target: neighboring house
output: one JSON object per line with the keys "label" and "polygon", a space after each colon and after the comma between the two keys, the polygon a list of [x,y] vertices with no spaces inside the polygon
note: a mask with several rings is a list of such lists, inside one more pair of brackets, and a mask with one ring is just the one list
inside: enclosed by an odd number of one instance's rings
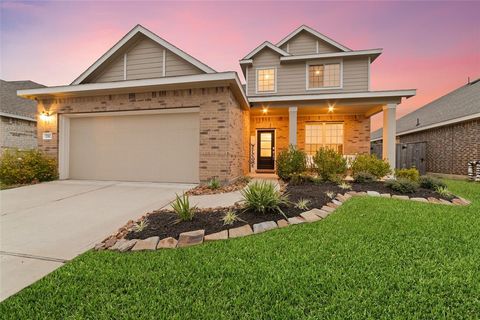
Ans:
{"label": "neighboring house", "polygon": [[17,90],[23,89],[27,89],[44,87],[43,85],[30,81],[8,81],[0,80],[0,120],[1,124],[0,135],[0,153],[5,149],[11,148],[26,149],[35,149],[37,145],[36,113],[37,109],[37,103],[33,101],[17,96]]}
{"label": "neighboring house", "polygon": [[346,155],[369,153],[370,116],[383,111],[386,123],[394,129],[386,131],[387,145],[385,156],[393,166],[395,161],[394,130],[396,109],[403,97],[412,97],[416,90],[370,91],[370,65],[381,53],[380,49],[354,51],[305,26],[300,27],[276,45],[266,42],[239,61],[247,81],[245,90],[235,72],[218,72],[139,25],[125,36],[70,85],[32,90],[22,90],[18,95],[39,101],[38,110],[45,120],[38,132],[39,148],[59,158],[60,178],[171,182],[201,182],[216,177],[223,181],[230,181],[253,170],[274,171],[276,154],[290,144],[297,145],[312,155],[321,145],[333,148]]}
{"label": "neighboring house", "polygon": [[[468,161],[480,161],[480,78],[445,95],[397,120],[397,142],[401,144],[408,144],[426,142],[426,172],[462,175],[466,175]],[[382,128],[371,133],[372,145],[382,144]]]}

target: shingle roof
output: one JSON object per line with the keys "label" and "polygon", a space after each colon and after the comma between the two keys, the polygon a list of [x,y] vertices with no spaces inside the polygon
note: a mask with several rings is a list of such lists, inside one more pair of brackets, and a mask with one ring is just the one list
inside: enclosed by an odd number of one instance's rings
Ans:
{"label": "shingle roof", "polygon": [[[397,120],[397,135],[415,129],[421,131],[422,128],[427,127],[447,121],[458,119],[480,113],[480,78],[445,95],[410,113]],[[382,128],[371,133],[371,140],[381,139],[382,135]]]}
{"label": "shingle roof", "polygon": [[36,112],[37,106],[36,102],[28,99],[22,98],[17,96],[17,90],[28,89],[46,87],[42,85],[29,80],[23,81],[6,81],[0,79],[0,113],[6,114],[13,115],[35,119]]}

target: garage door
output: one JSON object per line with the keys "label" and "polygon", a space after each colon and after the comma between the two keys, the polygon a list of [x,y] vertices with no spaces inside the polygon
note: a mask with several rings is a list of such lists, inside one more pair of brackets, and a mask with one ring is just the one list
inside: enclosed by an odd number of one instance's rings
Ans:
{"label": "garage door", "polygon": [[127,114],[111,116],[79,117],[70,118],[69,142],[69,178],[77,179],[166,182],[176,182],[195,183],[199,181],[199,119],[198,112],[175,113],[132,115]]}

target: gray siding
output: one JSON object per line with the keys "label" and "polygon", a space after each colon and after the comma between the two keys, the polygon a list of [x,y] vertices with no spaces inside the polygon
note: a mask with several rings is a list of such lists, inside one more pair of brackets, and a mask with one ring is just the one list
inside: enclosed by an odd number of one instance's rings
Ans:
{"label": "gray siding", "polygon": [[[280,64],[279,55],[270,49],[264,49],[253,58],[253,66],[248,67],[248,75],[247,79],[248,89],[247,95],[251,96],[260,95],[281,95],[304,94],[327,93],[333,93],[359,91],[368,91],[368,58],[363,57],[343,58],[343,89],[337,89],[306,90],[306,71],[307,73],[306,63],[316,63],[337,62],[341,59],[319,59],[307,61],[291,62]],[[272,93],[256,94],[256,68],[267,67],[273,66],[277,68],[277,93]]]}
{"label": "gray siding", "polygon": [[280,47],[287,52],[287,43],[288,45],[288,52],[293,55],[317,54],[317,40],[319,49],[318,53],[327,53],[342,52],[339,49],[320,39],[318,39],[309,33],[304,31],[298,34]]}
{"label": "gray siding", "polygon": [[205,73],[204,72],[172,52],[168,50],[149,38],[142,36],[133,41],[130,45],[119,51],[108,61],[86,80],[85,83],[92,82],[108,82],[124,80],[124,57],[126,52],[126,80],[131,80],[155,78],[163,77],[163,55],[166,51],[165,64],[165,76],[177,76],[199,74]]}

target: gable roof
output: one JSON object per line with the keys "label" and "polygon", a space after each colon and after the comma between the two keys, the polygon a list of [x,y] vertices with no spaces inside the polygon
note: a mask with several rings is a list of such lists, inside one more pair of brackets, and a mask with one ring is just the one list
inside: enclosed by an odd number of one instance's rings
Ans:
{"label": "gable roof", "polygon": [[270,41],[266,41],[264,42],[253,50],[242,59],[240,60],[246,60],[250,59],[263,49],[267,47],[276,52],[282,56],[290,56],[290,54],[269,42]]}
{"label": "gable roof", "polygon": [[28,80],[24,81],[10,81],[0,80],[0,115],[10,117],[35,121],[35,119],[37,108],[37,103],[33,101],[17,96],[17,90],[37,88],[42,88],[46,86]]}
{"label": "gable roof", "polygon": [[339,43],[319,32],[305,25],[303,25],[298,28],[292,32],[275,45],[278,47],[280,47],[298,34],[303,31],[305,31],[322,40],[339,49],[343,51],[352,51],[351,49]]}
{"label": "gable roof", "polygon": [[[480,79],[477,79],[437,99],[397,120],[397,135],[402,135],[418,131],[420,131],[477,118],[480,118]],[[377,140],[382,139],[382,128],[371,133],[371,140]]]}
{"label": "gable roof", "polygon": [[144,35],[157,43],[190,63],[206,73],[216,73],[215,70],[168,42],[144,27],[138,24],[104,54],[93,64],[70,84],[75,85],[79,84],[95,71],[113,55],[122,48],[136,35],[140,33]]}

